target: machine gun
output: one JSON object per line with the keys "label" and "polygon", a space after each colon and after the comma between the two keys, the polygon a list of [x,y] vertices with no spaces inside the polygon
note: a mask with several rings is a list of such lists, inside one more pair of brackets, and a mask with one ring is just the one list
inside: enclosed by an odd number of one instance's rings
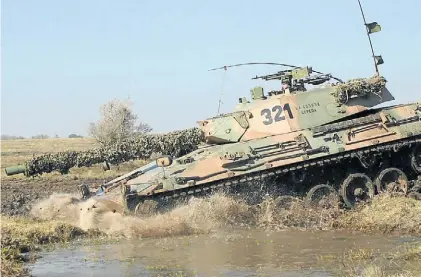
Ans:
{"label": "machine gun", "polygon": [[310,74],[313,73],[312,67],[302,67],[291,69],[279,71],[277,73],[266,75],[253,77],[252,79],[262,79],[267,81],[270,80],[281,80],[284,89],[289,89],[290,92],[301,91],[306,91],[305,84],[315,85],[319,85],[328,81],[333,78],[331,74],[327,74],[319,73],[321,74],[311,76]]}

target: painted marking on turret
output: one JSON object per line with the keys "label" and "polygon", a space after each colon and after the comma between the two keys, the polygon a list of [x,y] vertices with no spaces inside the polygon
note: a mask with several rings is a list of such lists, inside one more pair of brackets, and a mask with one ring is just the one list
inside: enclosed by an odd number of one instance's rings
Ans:
{"label": "painted marking on turret", "polygon": [[308,114],[313,113],[318,111],[315,109],[308,109],[306,110],[301,111],[301,114]]}
{"label": "painted marking on turret", "polygon": [[313,102],[315,103],[310,103],[301,105],[296,108],[296,110],[301,111],[301,114],[309,114],[317,112],[316,106],[317,107],[321,106],[319,102]]}
{"label": "painted marking on turret", "polygon": [[[261,115],[264,116],[265,120],[263,122],[264,125],[269,125],[273,123],[273,122],[277,122],[282,121],[286,119],[285,115],[283,115],[283,111],[287,111],[289,118],[293,119],[293,116],[289,103],[287,103],[282,107],[281,105],[277,105],[268,110],[268,108],[261,110]],[[272,117],[272,112],[276,114]]]}

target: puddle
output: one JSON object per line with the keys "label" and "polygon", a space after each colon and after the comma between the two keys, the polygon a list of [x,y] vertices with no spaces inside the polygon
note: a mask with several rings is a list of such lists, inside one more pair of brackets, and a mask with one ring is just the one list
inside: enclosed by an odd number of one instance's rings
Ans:
{"label": "puddle", "polygon": [[393,271],[399,270],[399,264],[387,264],[383,257],[384,253],[395,252],[397,247],[415,240],[421,241],[421,238],[365,235],[355,235],[344,232],[330,231],[286,231],[272,232],[253,230],[230,229],[209,235],[195,235],[171,238],[126,240],[111,244],[101,245],[90,245],[86,243],[78,245],[73,245],[68,248],[41,253],[43,257],[29,267],[33,276],[179,276],[289,276],[293,277],[304,276],[315,277],[344,276],[340,273],[347,269],[347,265],[343,261],[345,255],[354,255],[352,262],[354,269],[366,265],[366,261],[361,263],[357,258],[362,255],[368,255],[373,256],[368,264],[379,265],[385,265],[388,270]]}

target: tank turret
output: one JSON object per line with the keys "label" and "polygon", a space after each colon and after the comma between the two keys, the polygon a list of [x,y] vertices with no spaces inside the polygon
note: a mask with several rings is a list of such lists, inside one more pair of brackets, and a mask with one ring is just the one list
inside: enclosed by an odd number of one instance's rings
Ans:
{"label": "tank turret", "polygon": [[[394,98],[386,88],[386,80],[381,76],[376,75],[370,78],[364,78],[354,79],[344,82],[334,77],[330,74],[315,74],[311,67],[300,67],[281,71],[269,75],[257,76],[251,79],[279,80],[281,89],[270,91],[266,96],[262,87],[256,87],[250,90],[251,98],[249,102],[245,97],[240,98],[238,104],[231,113],[223,114],[197,122],[203,131],[207,142],[214,144],[232,143],[249,140],[311,128],[356,115],[370,108],[385,102],[394,100]],[[328,82],[336,79],[336,83]]]}

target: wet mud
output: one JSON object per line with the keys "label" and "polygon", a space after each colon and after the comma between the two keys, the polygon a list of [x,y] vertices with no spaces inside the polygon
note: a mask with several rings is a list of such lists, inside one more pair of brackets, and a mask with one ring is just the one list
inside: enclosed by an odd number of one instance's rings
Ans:
{"label": "wet mud", "polygon": [[71,193],[69,194],[77,193],[77,186],[84,182],[90,184],[102,182],[97,180],[88,180],[84,181],[78,180],[49,180],[33,178],[35,179],[15,180],[9,180],[5,179],[1,180],[1,212],[3,215],[14,216],[28,216],[32,207],[36,202],[47,198],[54,193]]}

